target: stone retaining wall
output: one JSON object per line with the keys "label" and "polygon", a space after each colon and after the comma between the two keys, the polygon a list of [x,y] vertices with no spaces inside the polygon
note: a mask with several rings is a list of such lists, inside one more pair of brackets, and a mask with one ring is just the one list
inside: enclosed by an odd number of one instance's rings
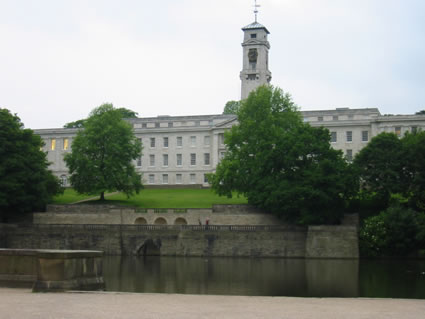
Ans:
{"label": "stone retaining wall", "polygon": [[276,226],[165,226],[143,225],[21,225],[14,227],[6,227],[8,248],[70,249],[91,249],[102,250],[108,255],[133,255],[138,254],[172,256],[239,256],[254,257],[319,258],[358,258],[358,251],[357,228],[352,226],[331,226],[306,228],[302,227]]}
{"label": "stone retaining wall", "polygon": [[169,225],[182,224],[194,225],[205,224],[208,218],[210,224],[215,225],[283,225],[282,221],[273,215],[262,212],[248,205],[214,205],[212,209],[177,209],[173,208],[153,209],[144,209],[132,207],[105,205],[49,205],[46,212],[32,214],[34,224],[126,224],[130,225],[135,224],[165,224]]}

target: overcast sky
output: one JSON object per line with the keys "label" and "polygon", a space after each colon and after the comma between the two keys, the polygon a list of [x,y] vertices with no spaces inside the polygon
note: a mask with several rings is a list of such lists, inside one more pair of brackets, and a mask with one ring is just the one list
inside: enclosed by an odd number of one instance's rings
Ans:
{"label": "overcast sky", "polygon": [[[92,109],[106,102],[138,112],[139,116],[220,114],[227,100],[237,100],[241,97],[239,73],[242,67],[242,27],[254,21],[253,0],[151,0],[0,0],[0,106],[18,114],[25,126],[31,128],[46,128],[61,127],[67,122],[85,118]],[[268,28],[271,47],[269,58],[273,84],[290,93],[302,110],[321,109],[378,107],[382,114],[410,114],[425,109],[425,0],[258,0],[261,6],[258,21]]]}

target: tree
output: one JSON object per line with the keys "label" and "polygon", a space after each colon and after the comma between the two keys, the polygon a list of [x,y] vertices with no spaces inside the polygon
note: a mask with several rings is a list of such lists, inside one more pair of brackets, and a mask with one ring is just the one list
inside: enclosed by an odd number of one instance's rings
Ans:
{"label": "tree", "polygon": [[228,101],[225,106],[222,114],[237,114],[240,107],[240,101],[236,101],[230,100],[232,101]]}
{"label": "tree", "polygon": [[104,104],[99,107],[94,109],[85,123],[84,128],[78,132],[72,144],[72,152],[65,155],[64,159],[69,169],[71,175],[70,180],[71,184],[77,192],[87,194],[100,194],[100,199],[104,201],[104,193],[107,191],[123,191],[127,196],[131,196],[135,191],[137,194],[142,187],[141,180],[141,176],[136,172],[132,161],[141,155],[142,147],[140,142],[134,135],[131,126],[122,119],[122,113],[111,104]]}
{"label": "tree", "polygon": [[[118,108],[117,111],[121,114],[122,118],[137,118],[138,114],[138,113],[133,111],[129,109],[123,108]],[[64,126],[64,128],[83,128],[87,120],[88,119],[81,119],[76,121],[67,123]]]}
{"label": "tree", "polygon": [[403,176],[406,182],[403,186],[403,193],[409,200],[411,207],[417,210],[425,211],[425,134],[424,130],[419,132],[407,133],[401,141],[403,146],[402,149],[403,157]]}
{"label": "tree", "polygon": [[356,180],[341,152],[330,148],[330,132],[323,127],[313,128],[303,121],[300,113],[288,94],[284,94],[281,89],[265,86],[261,86],[242,102],[238,115],[239,125],[235,125],[225,135],[227,150],[226,155],[216,168],[216,173],[208,177],[213,189],[220,195],[232,196],[232,190],[246,195],[249,203],[290,221],[302,224],[337,223],[344,213],[345,201],[355,189]]}
{"label": "tree", "polygon": [[403,158],[402,151],[402,141],[393,133],[386,133],[384,132],[374,137],[355,157],[353,162],[358,172],[362,182],[362,187],[370,192],[374,192],[381,203],[383,203],[383,207],[387,207],[391,193],[398,193],[402,192],[405,186],[405,181],[402,172],[402,162]]}
{"label": "tree", "polygon": [[32,130],[28,129],[24,129],[23,125],[17,115],[12,115],[8,109],[0,109],[0,219],[3,218],[7,220],[10,214],[31,212],[37,210],[42,210],[52,197],[62,191],[59,181],[48,169],[49,164],[45,154],[41,149],[44,143],[39,136],[34,134]]}
{"label": "tree", "polygon": [[425,222],[425,213],[420,213],[398,205],[396,206],[391,206],[386,210],[381,212],[379,215],[370,217],[365,220],[360,230],[359,237],[360,251],[362,256],[370,257],[385,256],[405,256],[418,250],[424,248]]}
{"label": "tree", "polygon": [[425,115],[425,110],[422,110],[415,113],[417,115]]}

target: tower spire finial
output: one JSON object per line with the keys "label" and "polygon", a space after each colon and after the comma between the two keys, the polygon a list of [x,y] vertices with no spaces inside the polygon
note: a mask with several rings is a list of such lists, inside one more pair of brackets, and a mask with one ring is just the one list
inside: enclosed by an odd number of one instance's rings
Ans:
{"label": "tower spire finial", "polygon": [[254,11],[253,11],[255,15],[255,22],[257,22],[257,15],[259,11],[258,10],[259,7],[261,7],[258,3],[257,5],[257,0],[254,0],[254,4],[253,8],[254,6]]}

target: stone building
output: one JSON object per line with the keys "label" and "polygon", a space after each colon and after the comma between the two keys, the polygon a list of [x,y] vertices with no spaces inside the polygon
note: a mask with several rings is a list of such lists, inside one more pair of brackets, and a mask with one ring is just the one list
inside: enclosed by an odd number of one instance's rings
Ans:
{"label": "stone building", "polygon": [[[142,141],[144,149],[143,154],[134,164],[139,172],[143,173],[143,182],[147,185],[177,186],[182,185],[197,185],[208,186],[205,175],[214,171],[218,163],[225,153],[224,132],[237,123],[236,115],[195,115],[193,116],[162,116],[147,118],[128,119],[134,130],[136,136]],[[351,160],[356,153],[369,142],[371,138],[382,132],[393,132],[399,136],[408,131],[425,130],[425,115],[402,115],[382,116],[377,108],[352,109],[348,108],[339,108],[332,110],[302,111],[304,120],[314,126],[326,126],[331,133],[331,145],[336,149],[342,150],[346,156],[347,160]],[[268,68],[268,53],[270,46],[267,37],[269,33],[268,29],[256,21],[241,29],[244,33],[243,47],[243,68],[240,74],[241,82],[241,99],[246,98],[250,92],[259,86],[271,82],[271,73]],[[40,135],[45,142],[44,150],[48,155],[48,160],[52,163],[50,168],[62,181],[63,185],[68,185],[68,171],[63,159],[64,154],[71,151],[72,140],[78,129],[59,129],[39,129],[34,132]]]}

